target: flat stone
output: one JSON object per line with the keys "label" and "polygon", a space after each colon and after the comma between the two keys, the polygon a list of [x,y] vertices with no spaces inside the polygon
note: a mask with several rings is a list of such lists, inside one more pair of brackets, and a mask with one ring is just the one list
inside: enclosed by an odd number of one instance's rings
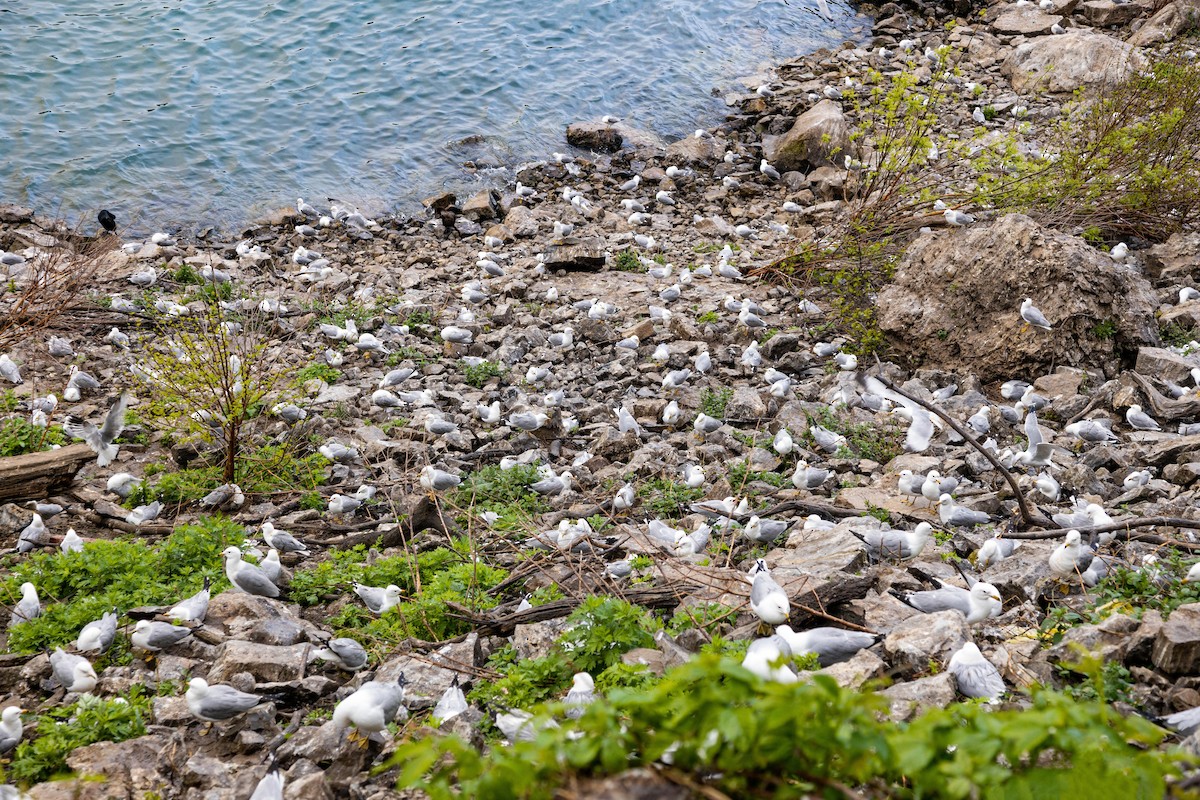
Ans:
{"label": "flat stone", "polygon": [[746,420],[754,420],[764,418],[767,414],[767,407],[756,388],[745,386],[741,386],[736,388],[726,407],[726,415],[727,419]]}
{"label": "flat stone", "polygon": [[518,205],[511,208],[505,217],[503,225],[513,236],[520,238],[527,238],[535,236],[538,232],[539,227],[538,222],[532,211],[527,207]]}
{"label": "flat stone", "polygon": [[1143,347],[1138,350],[1134,370],[1143,376],[1152,376],[1178,383],[1190,380],[1190,370],[1200,365],[1195,359],[1185,358],[1165,349],[1156,347]]}
{"label": "flat stone", "polygon": [[1112,27],[1125,25],[1131,22],[1144,12],[1145,8],[1139,4],[1128,2],[1119,4],[1110,0],[1087,0],[1081,7],[1084,18],[1092,25],[1098,27]]}
{"label": "flat stone", "polygon": [[667,145],[663,160],[670,164],[689,166],[701,166],[713,164],[720,160],[725,150],[725,141],[717,137],[706,137],[698,138],[690,136]]}
{"label": "flat stone", "polygon": [[1162,8],[1136,32],[1129,38],[1128,43],[1133,46],[1141,47],[1172,40],[1188,29],[1196,27],[1200,18],[1200,0],[1176,0]]}
{"label": "flat stone", "polygon": [[545,250],[543,263],[547,271],[560,270],[576,270],[597,271],[605,266],[607,259],[603,240],[599,238],[578,238],[570,237],[560,242],[548,245]]}
{"label": "flat stone", "polygon": [[1156,638],[1152,655],[1153,663],[1162,671],[1173,674],[1187,674],[1192,675],[1200,673],[1200,602],[1178,607],[1163,624]]}
{"label": "flat stone", "polygon": [[883,676],[887,666],[885,662],[873,653],[867,650],[861,650],[847,661],[841,662],[822,669],[820,673],[832,677],[842,687],[854,689],[861,689],[866,682]]}
{"label": "flat stone", "polygon": [[993,30],[1000,34],[1032,36],[1049,34],[1053,25],[1060,24],[1063,20],[1062,16],[1043,13],[1038,6],[1011,7],[999,16],[992,24]]}
{"label": "flat stone", "polygon": [[812,576],[825,580],[838,572],[855,570],[867,562],[862,542],[850,533],[851,523],[842,523],[828,531],[804,531],[800,526],[789,535],[785,547],[770,551],[767,556],[772,568],[772,574],[780,578],[791,576]]}
{"label": "flat stone", "polygon": [[208,682],[213,683],[226,681],[235,674],[246,672],[254,676],[256,682],[283,682],[301,679],[304,675],[309,648],[308,644],[285,646],[275,646],[240,640],[231,640],[218,647],[216,658],[208,675]]}
{"label": "flat stone", "polygon": [[478,192],[462,206],[462,215],[476,222],[493,219],[498,217],[500,201],[499,194],[493,189],[485,189]]}
{"label": "flat stone", "polygon": [[323,389],[316,398],[310,402],[314,405],[322,405],[351,402],[361,394],[362,390],[356,387],[344,384],[336,384]]}
{"label": "flat stone", "polygon": [[1200,327],[1200,301],[1189,301],[1178,305],[1161,314],[1159,318],[1160,324],[1164,327],[1173,324],[1186,328],[1193,328]]}

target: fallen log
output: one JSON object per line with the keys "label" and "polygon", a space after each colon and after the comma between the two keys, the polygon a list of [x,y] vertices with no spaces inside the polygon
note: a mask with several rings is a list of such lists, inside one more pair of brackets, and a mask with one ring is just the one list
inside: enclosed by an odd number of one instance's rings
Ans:
{"label": "fallen log", "polygon": [[85,444],[74,444],[50,451],[0,458],[0,501],[41,500],[64,491],[71,486],[78,471],[89,461],[95,459],[96,453]]}

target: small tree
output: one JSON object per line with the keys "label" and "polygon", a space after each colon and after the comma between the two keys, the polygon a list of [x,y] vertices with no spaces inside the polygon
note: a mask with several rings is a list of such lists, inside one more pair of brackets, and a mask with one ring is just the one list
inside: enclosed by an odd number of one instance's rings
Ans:
{"label": "small tree", "polygon": [[225,314],[216,291],[202,291],[203,305],[201,312],[176,315],[170,312],[155,312],[152,325],[157,335],[150,343],[136,372],[153,392],[151,405],[159,419],[184,436],[220,445],[224,482],[234,482],[240,453],[250,434],[251,423],[264,410],[268,397],[275,392],[283,374],[273,354],[277,343],[272,337],[269,317],[256,311],[240,315]]}

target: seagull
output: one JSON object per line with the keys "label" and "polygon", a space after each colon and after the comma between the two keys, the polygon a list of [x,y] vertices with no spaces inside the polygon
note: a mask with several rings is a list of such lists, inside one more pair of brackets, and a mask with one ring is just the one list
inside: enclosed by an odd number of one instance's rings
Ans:
{"label": "seagull", "polygon": [[406,681],[402,672],[395,682],[367,681],[353,693],[338,703],[334,710],[333,721],[336,728],[341,729],[352,725],[358,731],[373,734],[383,731],[389,723],[393,721],[403,705]]}
{"label": "seagull", "polygon": [[876,643],[882,639],[879,635],[830,627],[820,627],[801,632],[794,632],[789,625],[778,625],[775,630],[788,644],[794,657],[811,653],[817,655],[820,666],[825,667],[850,659],[859,651]]}
{"label": "seagull", "polygon": [[118,453],[119,447],[112,442],[123,432],[125,414],[128,403],[128,395],[123,391],[116,402],[110,409],[101,428],[97,429],[94,424],[86,422],[75,416],[69,416],[63,427],[66,432],[75,438],[82,439],[97,455],[97,466],[104,467],[109,465]]}
{"label": "seagull", "polygon": [[1086,419],[1064,426],[1063,431],[1086,442],[1114,442],[1120,438],[1107,426],[1108,420]]}
{"label": "seagull", "polygon": [[759,172],[772,181],[779,181],[781,176],[777,169],[769,163],[765,158],[760,161]]}
{"label": "seagull", "polygon": [[793,656],[787,641],[782,636],[774,635],[769,637],[755,640],[748,647],[742,663],[743,667],[760,678],[781,683],[794,683],[799,679],[786,662]]}
{"label": "seagull", "polygon": [[96,687],[98,680],[95,670],[89,661],[81,656],[66,653],[60,647],[56,647],[54,652],[50,654],[49,659],[54,676],[68,693],[89,693]]}
{"label": "seagull", "polygon": [[1051,553],[1048,560],[1051,571],[1060,576],[1071,576],[1087,568],[1093,557],[1093,553],[1089,547],[1084,547],[1081,541],[1081,536],[1078,530],[1071,529],[1067,534],[1064,542]]}
{"label": "seagull", "polygon": [[1041,472],[1034,483],[1036,490],[1051,502],[1057,502],[1060,494],[1060,485],[1056,479],[1048,472]]}
{"label": "seagull", "polygon": [[7,380],[14,384],[22,384],[23,380],[18,367],[7,354],[0,354],[0,376],[2,376]]}
{"label": "seagull", "polygon": [[613,498],[613,511],[620,511],[628,509],[633,506],[635,499],[635,493],[632,485],[626,482]]}
{"label": "seagull", "polygon": [[272,765],[264,776],[258,783],[250,796],[249,800],[283,800],[284,776],[277,766]]}
{"label": "seagull", "polygon": [[24,709],[16,706],[7,706],[0,714],[0,755],[4,755],[14,750],[20,742],[23,735],[23,723],[20,716]]}
{"label": "seagull", "polygon": [[202,589],[171,607],[165,615],[175,621],[183,623],[192,622],[203,622],[207,613],[210,597],[210,579],[205,577]]}
{"label": "seagull", "polygon": [[158,652],[179,642],[183,639],[191,635],[192,631],[188,628],[161,622],[155,622],[148,620],[139,620],[135,624],[133,633],[130,638],[134,647],[151,653]]}
{"label": "seagull", "polygon": [[268,520],[262,523],[261,533],[264,541],[268,546],[277,550],[282,553],[296,552],[307,553],[308,549],[306,545],[293,537],[290,533],[276,529],[272,522]]}
{"label": "seagull", "polygon": [[459,677],[456,673],[451,684],[446,690],[431,713],[431,717],[437,721],[439,725],[461,714],[467,710],[468,706],[465,695],[459,685]]}
{"label": "seagull", "polygon": [[812,467],[807,461],[802,460],[797,462],[796,468],[791,477],[792,484],[798,489],[813,489],[823,484],[830,474],[829,470]]}
{"label": "seagull", "polygon": [[249,563],[242,560],[242,554],[238,547],[231,545],[224,550],[222,554],[225,560],[225,574],[235,588],[249,594],[271,598],[278,597],[280,593],[279,588],[270,579],[261,567]]}
{"label": "seagull", "polygon": [[1143,411],[1140,405],[1134,404],[1128,408],[1126,415],[1126,419],[1129,425],[1136,430],[1147,431],[1161,431],[1159,423]]}
{"label": "seagull", "polygon": [[419,483],[428,492],[441,492],[458,486],[461,482],[461,478],[452,474],[436,468],[431,465],[427,465],[422,470]]}
{"label": "seagull", "polygon": [[765,560],[757,558],[748,578],[751,584],[750,608],[763,623],[774,626],[785,623],[788,619],[790,611],[790,600],[783,588],[770,575]]}
{"label": "seagull", "polygon": [[683,468],[683,475],[685,484],[690,488],[698,488],[704,485],[706,478],[702,466],[695,464],[685,464]]}
{"label": "seagull", "polygon": [[981,571],[1010,556],[1020,546],[1020,542],[1005,538],[999,530],[994,537],[985,541],[976,553],[975,562],[976,567]]}
{"label": "seagull", "polygon": [[40,616],[42,612],[39,598],[34,584],[30,582],[25,582],[21,585],[22,599],[13,607],[8,624],[9,629]]}
{"label": "seagull", "polygon": [[960,227],[975,223],[975,217],[971,214],[953,209],[946,209],[943,213],[944,218],[948,224],[954,227]]}
{"label": "seagull", "polygon": [[368,609],[377,615],[381,615],[400,603],[403,599],[400,588],[392,583],[384,588],[372,587],[356,582],[353,586],[354,593],[361,598]]}
{"label": "seagull", "polygon": [[76,641],[76,649],[82,652],[98,651],[103,652],[108,649],[115,637],[117,624],[117,615],[115,607],[112,611],[105,612],[99,620],[94,620],[88,623],[81,629]]}
{"label": "seagull", "polygon": [[938,500],[939,516],[943,524],[954,527],[972,527],[989,522],[990,518],[987,513],[956,505],[949,494],[942,494]]}
{"label": "seagull", "polygon": [[17,553],[23,553],[31,551],[38,547],[48,543],[46,539],[47,529],[41,515],[35,512],[30,523],[19,534],[17,545]]}
{"label": "seagull", "polygon": [[578,672],[573,677],[573,683],[563,702],[567,706],[566,715],[569,719],[578,719],[583,716],[587,706],[595,701],[595,685],[594,680],[588,672]]}
{"label": "seagull", "polygon": [[550,495],[555,495],[570,492],[573,475],[569,470],[565,470],[559,475],[555,475],[551,469],[548,475],[544,477],[540,480],[530,485],[530,489],[539,494]]}
{"label": "seagull", "polygon": [[980,698],[994,702],[999,700],[1006,691],[1002,677],[996,667],[984,657],[977,646],[972,642],[967,642],[951,657],[947,669],[955,678],[959,692],[968,698]]}
{"label": "seagull", "polygon": [[310,656],[310,660],[320,659],[332,662],[342,669],[349,672],[355,672],[365,667],[368,662],[368,654],[359,642],[350,637],[332,638],[327,642],[325,647],[316,649]]}
{"label": "seagull", "polygon": [[770,544],[780,537],[791,525],[791,521],[777,520],[764,520],[752,515],[742,531],[745,538],[757,544]]}
{"label": "seagull", "polygon": [[73,528],[69,528],[60,544],[60,549],[62,553],[78,552],[82,552],[84,548],[84,543],[82,539]]}
{"label": "seagull", "polygon": [[867,552],[870,557],[877,560],[886,559],[910,559],[919,556],[930,540],[933,527],[927,522],[921,522],[911,531],[892,529],[873,529],[864,534],[852,530],[851,533],[867,545]]}
{"label": "seagull", "polygon": [[1002,600],[998,590],[994,585],[979,580],[969,591],[939,580],[939,588],[934,590],[911,592],[890,592],[900,601],[924,613],[933,613],[946,610],[958,610],[966,616],[968,624],[975,624],[991,617],[999,616],[1002,610]]}
{"label": "seagull", "polygon": [[223,684],[209,684],[205,679],[194,678],[189,681],[189,687],[185,694],[187,706],[194,716],[210,722],[226,721],[254,709],[264,700],[259,696],[241,691],[231,686]]}
{"label": "seagull", "polygon": [[1032,299],[1027,298],[1022,301],[1020,308],[1020,317],[1029,325],[1047,331],[1051,331],[1052,327],[1044,315],[1038,308],[1033,305]]}

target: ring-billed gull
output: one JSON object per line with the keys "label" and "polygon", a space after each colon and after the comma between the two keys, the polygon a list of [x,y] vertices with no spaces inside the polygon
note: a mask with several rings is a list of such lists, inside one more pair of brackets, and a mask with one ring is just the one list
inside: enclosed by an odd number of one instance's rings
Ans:
{"label": "ring-billed gull", "polygon": [[134,647],[151,653],[158,652],[179,642],[183,639],[191,635],[192,631],[188,628],[173,625],[168,623],[145,620],[139,620],[135,625],[131,640]]}
{"label": "ring-billed gull", "polygon": [[181,601],[170,608],[165,615],[176,622],[203,622],[207,612],[210,599],[210,579],[205,577],[203,587],[193,595]]}
{"label": "ring-billed gull", "polygon": [[971,527],[987,523],[990,519],[989,515],[983,512],[956,505],[949,494],[942,494],[938,501],[938,514],[943,524],[953,527]]}
{"label": "ring-billed gull", "polygon": [[1082,544],[1080,532],[1074,529],[1067,532],[1064,542],[1057,547],[1050,555],[1048,559],[1049,566],[1054,573],[1061,576],[1069,576],[1086,569],[1090,564],[1094,554],[1090,547],[1086,547]]}
{"label": "ring-billed gull", "polygon": [[996,667],[984,657],[977,646],[972,642],[967,642],[949,660],[948,671],[954,676],[960,693],[967,697],[998,701],[1006,691],[1002,677]]}
{"label": "ring-billed gull", "polygon": [[102,652],[108,649],[115,637],[117,624],[116,608],[103,614],[100,619],[89,622],[81,629],[76,641],[76,649],[82,652],[98,651]]}
{"label": "ring-billed gull", "polygon": [[49,659],[54,676],[67,692],[85,693],[90,692],[94,689],[98,681],[94,668],[86,658],[65,652],[60,647],[56,647],[54,652],[50,654]]}
{"label": "ring-billed gull", "polygon": [[820,627],[796,633],[789,625],[778,625],[775,633],[784,638],[795,657],[809,653],[817,655],[820,665],[824,667],[850,659],[858,652],[880,641],[882,637],[879,635],[830,627]]}
{"label": "ring-billed gull", "polygon": [[461,484],[461,478],[452,474],[428,465],[422,469],[419,483],[426,491],[435,492],[445,491]]}
{"label": "ring-billed gull", "polygon": [[360,688],[337,704],[333,714],[333,724],[338,728],[353,726],[361,733],[374,734],[383,731],[389,723],[394,720],[404,701],[406,680],[402,672],[395,682],[370,681],[363,684]]}
{"label": "ring-billed gull", "polygon": [[13,751],[19,743],[23,735],[23,723],[20,715],[24,712],[23,708],[15,706],[8,706],[0,714],[0,756]]}
{"label": "ring-billed gull", "polygon": [[242,554],[238,547],[230,545],[223,552],[226,576],[234,587],[249,594],[271,598],[278,597],[280,593],[279,588],[270,579],[261,567],[249,563],[242,560]]}
{"label": "ring-billed gull", "polygon": [[801,460],[797,462],[796,468],[791,477],[792,484],[798,489],[812,489],[821,486],[829,476],[829,470],[813,467],[806,461]]}
{"label": "ring-billed gull", "polygon": [[765,560],[757,558],[747,577],[751,584],[750,607],[754,614],[766,625],[774,626],[787,622],[790,612],[790,603],[786,590],[771,577]]}
{"label": "ring-billed gull", "polygon": [[571,719],[577,719],[583,716],[587,706],[595,701],[595,685],[593,677],[588,672],[578,672],[573,677],[573,683],[563,702],[567,707],[566,716]]}
{"label": "ring-billed gull", "polygon": [[353,587],[354,591],[363,601],[369,610],[376,614],[382,614],[402,601],[402,593],[398,586],[391,584],[383,588],[372,587],[356,582]]}
{"label": "ring-billed gull", "polygon": [[1020,546],[1020,542],[1003,537],[1003,533],[998,531],[993,538],[989,539],[982,544],[976,554],[975,565],[981,571],[1012,555],[1013,551]]}
{"label": "ring-billed gull", "polygon": [[926,476],[921,487],[921,495],[931,502],[937,502],[943,494],[953,495],[959,484],[958,479],[951,476],[943,476],[936,470],[931,470]]}
{"label": "ring-billed gull", "polygon": [[784,520],[761,519],[757,516],[751,516],[742,531],[745,538],[757,544],[771,544],[790,528],[792,522]]}
{"label": "ring-billed gull", "polygon": [[783,683],[793,683],[798,680],[797,675],[786,662],[791,658],[792,652],[787,642],[782,636],[774,635],[769,637],[755,640],[748,647],[742,663],[743,667],[763,679]]}
{"label": "ring-billed gull", "polygon": [[1052,331],[1052,326],[1039,308],[1035,307],[1031,298],[1025,298],[1022,302],[1020,308],[1020,317],[1029,325],[1047,331]]}
{"label": "ring-billed gull", "polygon": [[1002,610],[1002,600],[998,590],[993,584],[978,581],[969,591],[938,580],[939,589],[924,591],[890,592],[899,600],[923,613],[934,613],[946,610],[957,610],[965,615],[969,624],[976,624],[990,617],[999,616]]}
{"label": "ring-billed gull", "polygon": [[887,559],[898,559],[905,560],[917,557],[923,551],[931,537],[933,527],[927,522],[921,522],[911,531],[892,529],[873,529],[863,533],[851,530],[852,534],[865,543],[869,557],[876,560]]}
{"label": "ring-billed gull", "polygon": [[296,552],[307,553],[308,549],[306,545],[295,538],[290,533],[277,529],[272,522],[268,520],[262,523],[261,533],[263,539],[266,544],[282,553]]}
{"label": "ring-billed gull", "polygon": [[204,679],[194,678],[189,681],[189,687],[185,695],[187,705],[192,714],[201,719],[212,722],[229,720],[258,706],[265,699],[256,695],[244,692],[224,684],[210,684]]}
{"label": "ring-billed gull", "polygon": [[332,638],[327,642],[325,647],[314,650],[310,659],[320,659],[332,662],[346,671],[355,672],[366,666],[368,662],[368,654],[359,642],[351,638],[346,637]]}
{"label": "ring-billed gull", "polygon": [[1128,408],[1126,415],[1126,419],[1129,425],[1136,430],[1147,431],[1161,431],[1159,423],[1143,411],[1140,405],[1134,404]]}
{"label": "ring-billed gull", "polygon": [[39,598],[34,584],[30,582],[25,582],[20,586],[22,597],[12,609],[8,625],[10,629],[15,626],[39,617],[42,612]]}
{"label": "ring-billed gull", "polygon": [[465,695],[459,684],[459,677],[456,673],[451,684],[445,691],[431,713],[431,717],[440,725],[466,711],[468,707]]}

